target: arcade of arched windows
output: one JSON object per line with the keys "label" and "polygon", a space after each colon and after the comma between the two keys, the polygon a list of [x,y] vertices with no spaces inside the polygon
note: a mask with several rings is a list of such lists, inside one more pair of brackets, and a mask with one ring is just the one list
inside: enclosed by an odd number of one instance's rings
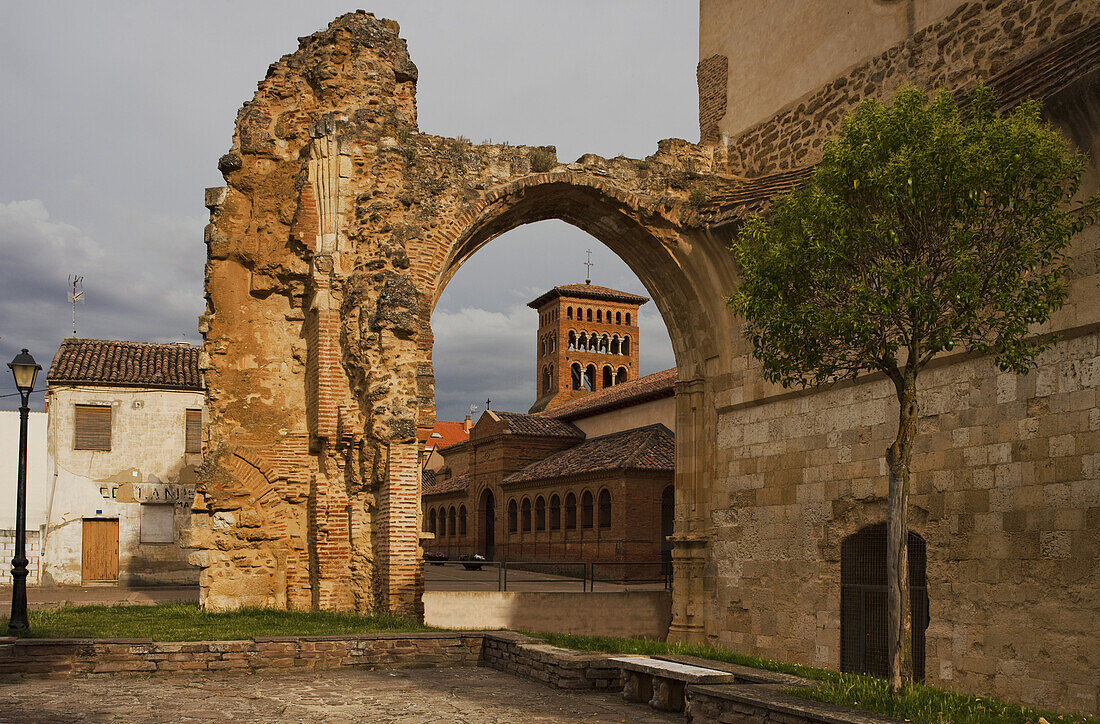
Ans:
{"label": "arcade of arched windows", "polygon": [[[530,496],[514,497],[509,498],[506,507],[506,531],[511,534],[521,534],[546,531],[599,529],[610,531],[613,527],[611,491],[604,486],[595,493],[590,489],[570,490],[563,493],[538,494],[533,500]],[[467,535],[468,525],[467,505],[445,504],[428,508],[425,514],[427,521],[427,530],[435,535],[437,540]]]}
{"label": "arcade of arched windows", "polygon": [[542,376],[541,393],[545,394],[555,389],[554,364],[549,364],[542,367]]}
{"label": "arcade of arched windows", "polygon": [[521,490],[497,483],[491,487],[496,504],[485,504],[485,490],[479,490],[443,501],[425,500],[423,518],[426,531],[435,534],[424,541],[424,550],[431,555],[442,553],[452,561],[465,554],[479,553],[498,561],[622,561],[655,562],[662,559],[666,537],[671,536],[672,506],[671,473],[666,477],[657,478],[560,481],[549,481]]}
{"label": "arcade of arched windows", "polygon": [[508,517],[507,530],[511,536],[518,536],[522,539],[526,534],[553,531],[613,530],[613,507],[611,491],[606,487],[598,489],[596,494],[589,488],[565,491],[563,498],[561,493],[539,494],[532,500],[530,496],[510,497],[507,504]]}
{"label": "arcade of arched windows", "polygon": [[[607,309],[595,309],[577,306],[567,306],[566,311],[566,319],[570,320],[594,322],[604,324],[610,324],[631,326],[631,312],[614,311]],[[540,324],[548,324],[558,320],[556,315],[548,317],[544,314],[540,319]]]}
{"label": "arcade of arched windows", "polygon": [[594,332],[577,331],[570,329],[567,336],[567,350],[602,354],[619,355],[630,355],[630,335],[621,337],[617,334],[611,335]]}
{"label": "arcade of arched windows", "polygon": [[465,503],[457,506],[453,505],[447,506],[431,507],[426,512],[428,532],[435,534],[438,539],[455,536],[464,536],[467,532],[467,509]]}
{"label": "arcade of arched windows", "polygon": [[553,332],[542,336],[538,339],[538,353],[540,357],[551,354],[556,351],[556,336]]}

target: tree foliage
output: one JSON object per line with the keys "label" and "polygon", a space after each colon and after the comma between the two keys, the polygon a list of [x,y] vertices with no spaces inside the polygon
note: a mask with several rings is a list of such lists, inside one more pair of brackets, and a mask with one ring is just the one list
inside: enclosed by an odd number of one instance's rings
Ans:
{"label": "tree foliage", "polygon": [[913,373],[942,351],[960,347],[993,355],[1001,369],[1025,372],[1045,343],[1028,332],[1062,305],[1067,295],[1067,243],[1095,213],[1096,198],[1076,210],[1069,208],[1080,182],[1085,157],[1072,151],[1065,139],[1041,120],[1039,104],[1028,101],[1006,117],[999,114],[993,92],[980,86],[961,108],[945,90],[929,98],[916,89],[902,89],[888,107],[878,100],[864,100],[843,123],[839,137],[825,146],[823,159],[807,185],[778,200],[769,216],[749,220],[733,250],[744,277],[730,304],[747,319],[746,332],[769,380],[787,385],[819,385],[869,370],[879,370],[896,379],[901,367],[911,362]]}

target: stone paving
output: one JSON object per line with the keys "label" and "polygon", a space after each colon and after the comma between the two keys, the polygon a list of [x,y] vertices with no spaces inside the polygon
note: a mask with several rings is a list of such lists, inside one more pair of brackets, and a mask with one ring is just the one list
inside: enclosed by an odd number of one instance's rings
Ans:
{"label": "stone paving", "polygon": [[0,722],[139,722],[246,721],[411,723],[463,722],[483,724],[563,722],[683,722],[683,714],[658,713],[647,707],[625,703],[619,694],[561,690],[485,668],[300,671],[250,674],[232,673],[185,676],[97,676],[66,679],[30,679],[0,683]]}

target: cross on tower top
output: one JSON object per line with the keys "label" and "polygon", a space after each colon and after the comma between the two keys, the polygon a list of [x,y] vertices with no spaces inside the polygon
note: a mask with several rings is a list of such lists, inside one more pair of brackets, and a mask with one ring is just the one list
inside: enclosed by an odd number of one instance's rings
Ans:
{"label": "cross on tower top", "polygon": [[591,255],[592,251],[586,249],[587,259],[585,263],[586,268],[586,277],[585,284],[591,284],[590,272],[593,265],[591,261]]}

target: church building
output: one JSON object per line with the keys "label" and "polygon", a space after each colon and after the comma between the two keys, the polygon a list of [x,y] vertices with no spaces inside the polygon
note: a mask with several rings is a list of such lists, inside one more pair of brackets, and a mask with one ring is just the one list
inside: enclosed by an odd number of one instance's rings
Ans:
{"label": "church building", "polygon": [[454,558],[476,552],[491,560],[573,562],[669,562],[672,529],[675,413],[674,392],[676,368],[639,378],[638,309],[648,298],[587,283],[557,286],[528,304],[540,314],[536,342],[536,400],[527,414],[486,410],[470,431],[469,439],[436,451],[444,459],[441,466],[423,471],[422,502],[425,552]]}

